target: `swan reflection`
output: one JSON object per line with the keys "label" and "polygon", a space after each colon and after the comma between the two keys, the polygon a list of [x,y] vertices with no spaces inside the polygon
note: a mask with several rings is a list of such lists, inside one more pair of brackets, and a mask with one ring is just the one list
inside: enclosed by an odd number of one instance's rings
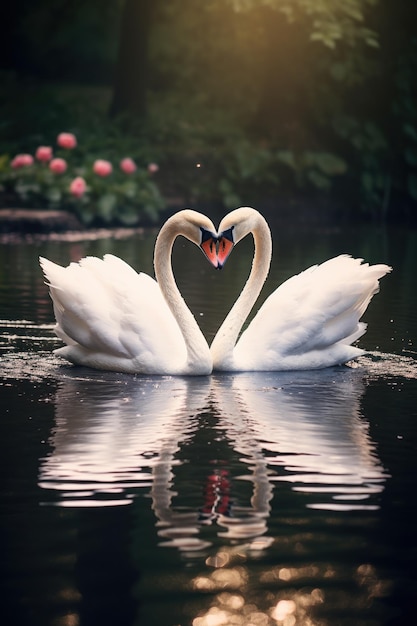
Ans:
{"label": "swan reflection", "polygon": [[[132,490],[138,487],[151,487],[155,466],[163,467],[166,456],[171,458],[180,443],[185,442],[190,435],[190,419],[183,419],[188,414],[193,415],[202,407],[207,395],[207,384],[193,385],[191,380],[174,377],[135,380],[130,377],[123,378],[103,375],[83,380],[69,377],[62,381],[55,397],[56,410],[55,425],[50,441],[53,451],[42,463],[39,483],[42,488],[59,490],[61,498],[59,504],[63,506],[88,506],[130,503],[133,497]],[[115,501],[115,492],[121,496]]]}
{"label": "swan reflection", "polygon": [[[216,398],[221,407],[222,421],[236,449],[247,457],[247,463],[252,463],[255,441],[260,462],[269,466],[268,482],[291,482],[295,491],[330,495],[325,502],[316,501],[306,505],[313,508],[336,509],[371,508],[377,505],[354,504],[368,499],[370,495],[382,491],[386,475],[368,433],[369,425],[361,416],[361,402],[365,384],[362,371],[352,368],[322,370],[318,372],[276,373],[270,372],[235,375],[229,379],[219,377],[215,384]],[[238,414],[242,417],[238,422],[234,417]]]}
{"label": "swan reflection", "polygon": [[83,380],[72,377],[62,380],[56,395],[56,419],[50,440],[51,452],[41,463],[39,485],[49,492],[48,501],[61,506],[97,506],[130,504],[143,488],[151,495],[157,530],[162,545],[173,546],[188,554],[202,551],[220,538],[234,541],[250,550],[263,550],[274,540],[267,534],[273,496],[280,498],[279,483],[287,485],[299,505],[330,510],[372,509],[378,506],[376,495],[382,491],[387,476],[378,458],[365,421],[361,415],[361,400],[365,387],[363,370],[351,368],[299,373],[246,373],[197,378],[134,378],[103,374]]}

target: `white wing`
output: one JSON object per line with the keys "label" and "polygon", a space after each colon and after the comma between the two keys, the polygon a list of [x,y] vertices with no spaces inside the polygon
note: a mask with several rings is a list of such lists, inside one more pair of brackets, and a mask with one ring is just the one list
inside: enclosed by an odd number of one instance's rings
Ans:
{"label": "white wing", "polygon": [[366,325],[359,321],[374,294],[379,290],[379,279],[392,269],[387,266],[363,264],[361,259],[354,259],[347,255],[342,255],[308,269],[286,281],[270,295],[238,342],[234,352],[234,361],[238,369],[270,370],[275,369],[307,369],[325,367],[345,362],[364,352],[350,344],[366,332]]}
{"label": "white wing", "polygon": [[56,333],[68,345],[56,351],[72,362],[105,369],[115,369],[119,371],[153,373],[171,369],[173,363],[182,363],[186,357],[186,347],[180,330],[155,280],[143,273],[138,274],[127,263],[112,255],[106,255],[103,259],[87,257],[64,268],[45,259],[39,260],[49,285],[57,322]]}

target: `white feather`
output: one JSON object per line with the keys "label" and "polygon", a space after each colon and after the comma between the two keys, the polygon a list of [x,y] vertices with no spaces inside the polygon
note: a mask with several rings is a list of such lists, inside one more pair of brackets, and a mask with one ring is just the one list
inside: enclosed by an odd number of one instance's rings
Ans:
{"label": "white feather", "polygon": [[372,297],[379,289],[379,279],[392,270],[389,266],[381,264],[372,266],[348,255],[341,255],[309,268],[286,281],[270,295],[236,343],[237,337],[244,320],[254,303],[266,278],[271,258],[271,238],[269,229],[263,217],[253,209],[247,207],[237,210],[225,217],[219,228],[220,233],[231,228],[237,230],[236,243],[250,231],[255,235],[255,255],[251,274],[240,296],[214,339],[212,346],[214,369],[230,371],[249,371],[317,369],[344,363],[362,354],[364,350],[350,345],[365,333],[366,325],[360,320]]}

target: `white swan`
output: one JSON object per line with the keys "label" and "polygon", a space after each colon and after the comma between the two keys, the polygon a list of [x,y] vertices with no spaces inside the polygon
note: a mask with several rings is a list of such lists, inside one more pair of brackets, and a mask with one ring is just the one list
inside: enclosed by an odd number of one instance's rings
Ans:
{"label": "white swan", "polygon": [[171,261],[172,246],[176,237],[182,235],[202,248],[211,263],[217,267],[215,227],[206,216],[191,210],[183,210],[170,217],[160,231],[155,244],[154,263],[156,280],[143,273],[136,273],[127,263],[112,255],[106,255],[103,259],[87,257],[64,268],[40,257],[40,263],[49,287],[57,323],[54,331],[68,345],[54,351],[71,362],[94,368],[121,372],[160,375],[206,375],[212,372],[212,361],[208,345],[193,316],[180,294],[173,275]]}
{"label": "white swan", "polygon": [[371,266],[347,255],[342,255],[310,268],[286,281],[270,295],[236,344],[239,333],[260,292],[268,274],[272,252],[271,234],[268,225],[260,213],[250,207],[243,207],[229,213],[221,222],[218,231],[219,248],[218,253],[218,263],[220,267],[224,264],[234,245],[249,233],[253,234],[255,250],[251,273],[240,295],[218,331],[211,345],[214,370],[235,371],[262,371],[316,369],[344,363],[362,354],[363,350],[350,345],[366,332],[366,325],[359,320],[379,287],[378,280],[391,270],[389,266],[381,264]]}

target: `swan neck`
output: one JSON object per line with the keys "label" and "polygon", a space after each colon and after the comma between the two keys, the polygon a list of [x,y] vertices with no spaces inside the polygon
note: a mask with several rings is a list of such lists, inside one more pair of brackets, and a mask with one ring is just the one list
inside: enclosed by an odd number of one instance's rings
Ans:
{"label": "swan neck", "polygon": [[162,228],[156,240],[154,254],[154,266],[155,276],[162,293],[178,325],[183,336],[187,352],[187,362],[184,367],[184,373],[203,374],[210,373],[212,361],[207,343],[193,315],[181,295],[175,280],[172,267],[172,253],[173,245],[177,236],[182,234],[181,225],[172,217]]}
{"label": "swan neck", "polygon": [[233,359],[233,350],[243,325],[258,297],[268,275],[272,254],[272,240],[270,230],[266,221],[260,214],[251,231],[254,241],[254,255],[250,275],[241,293],[221,326],[214,339],[211,348],[214,367],[228,364],[229,359]]}

